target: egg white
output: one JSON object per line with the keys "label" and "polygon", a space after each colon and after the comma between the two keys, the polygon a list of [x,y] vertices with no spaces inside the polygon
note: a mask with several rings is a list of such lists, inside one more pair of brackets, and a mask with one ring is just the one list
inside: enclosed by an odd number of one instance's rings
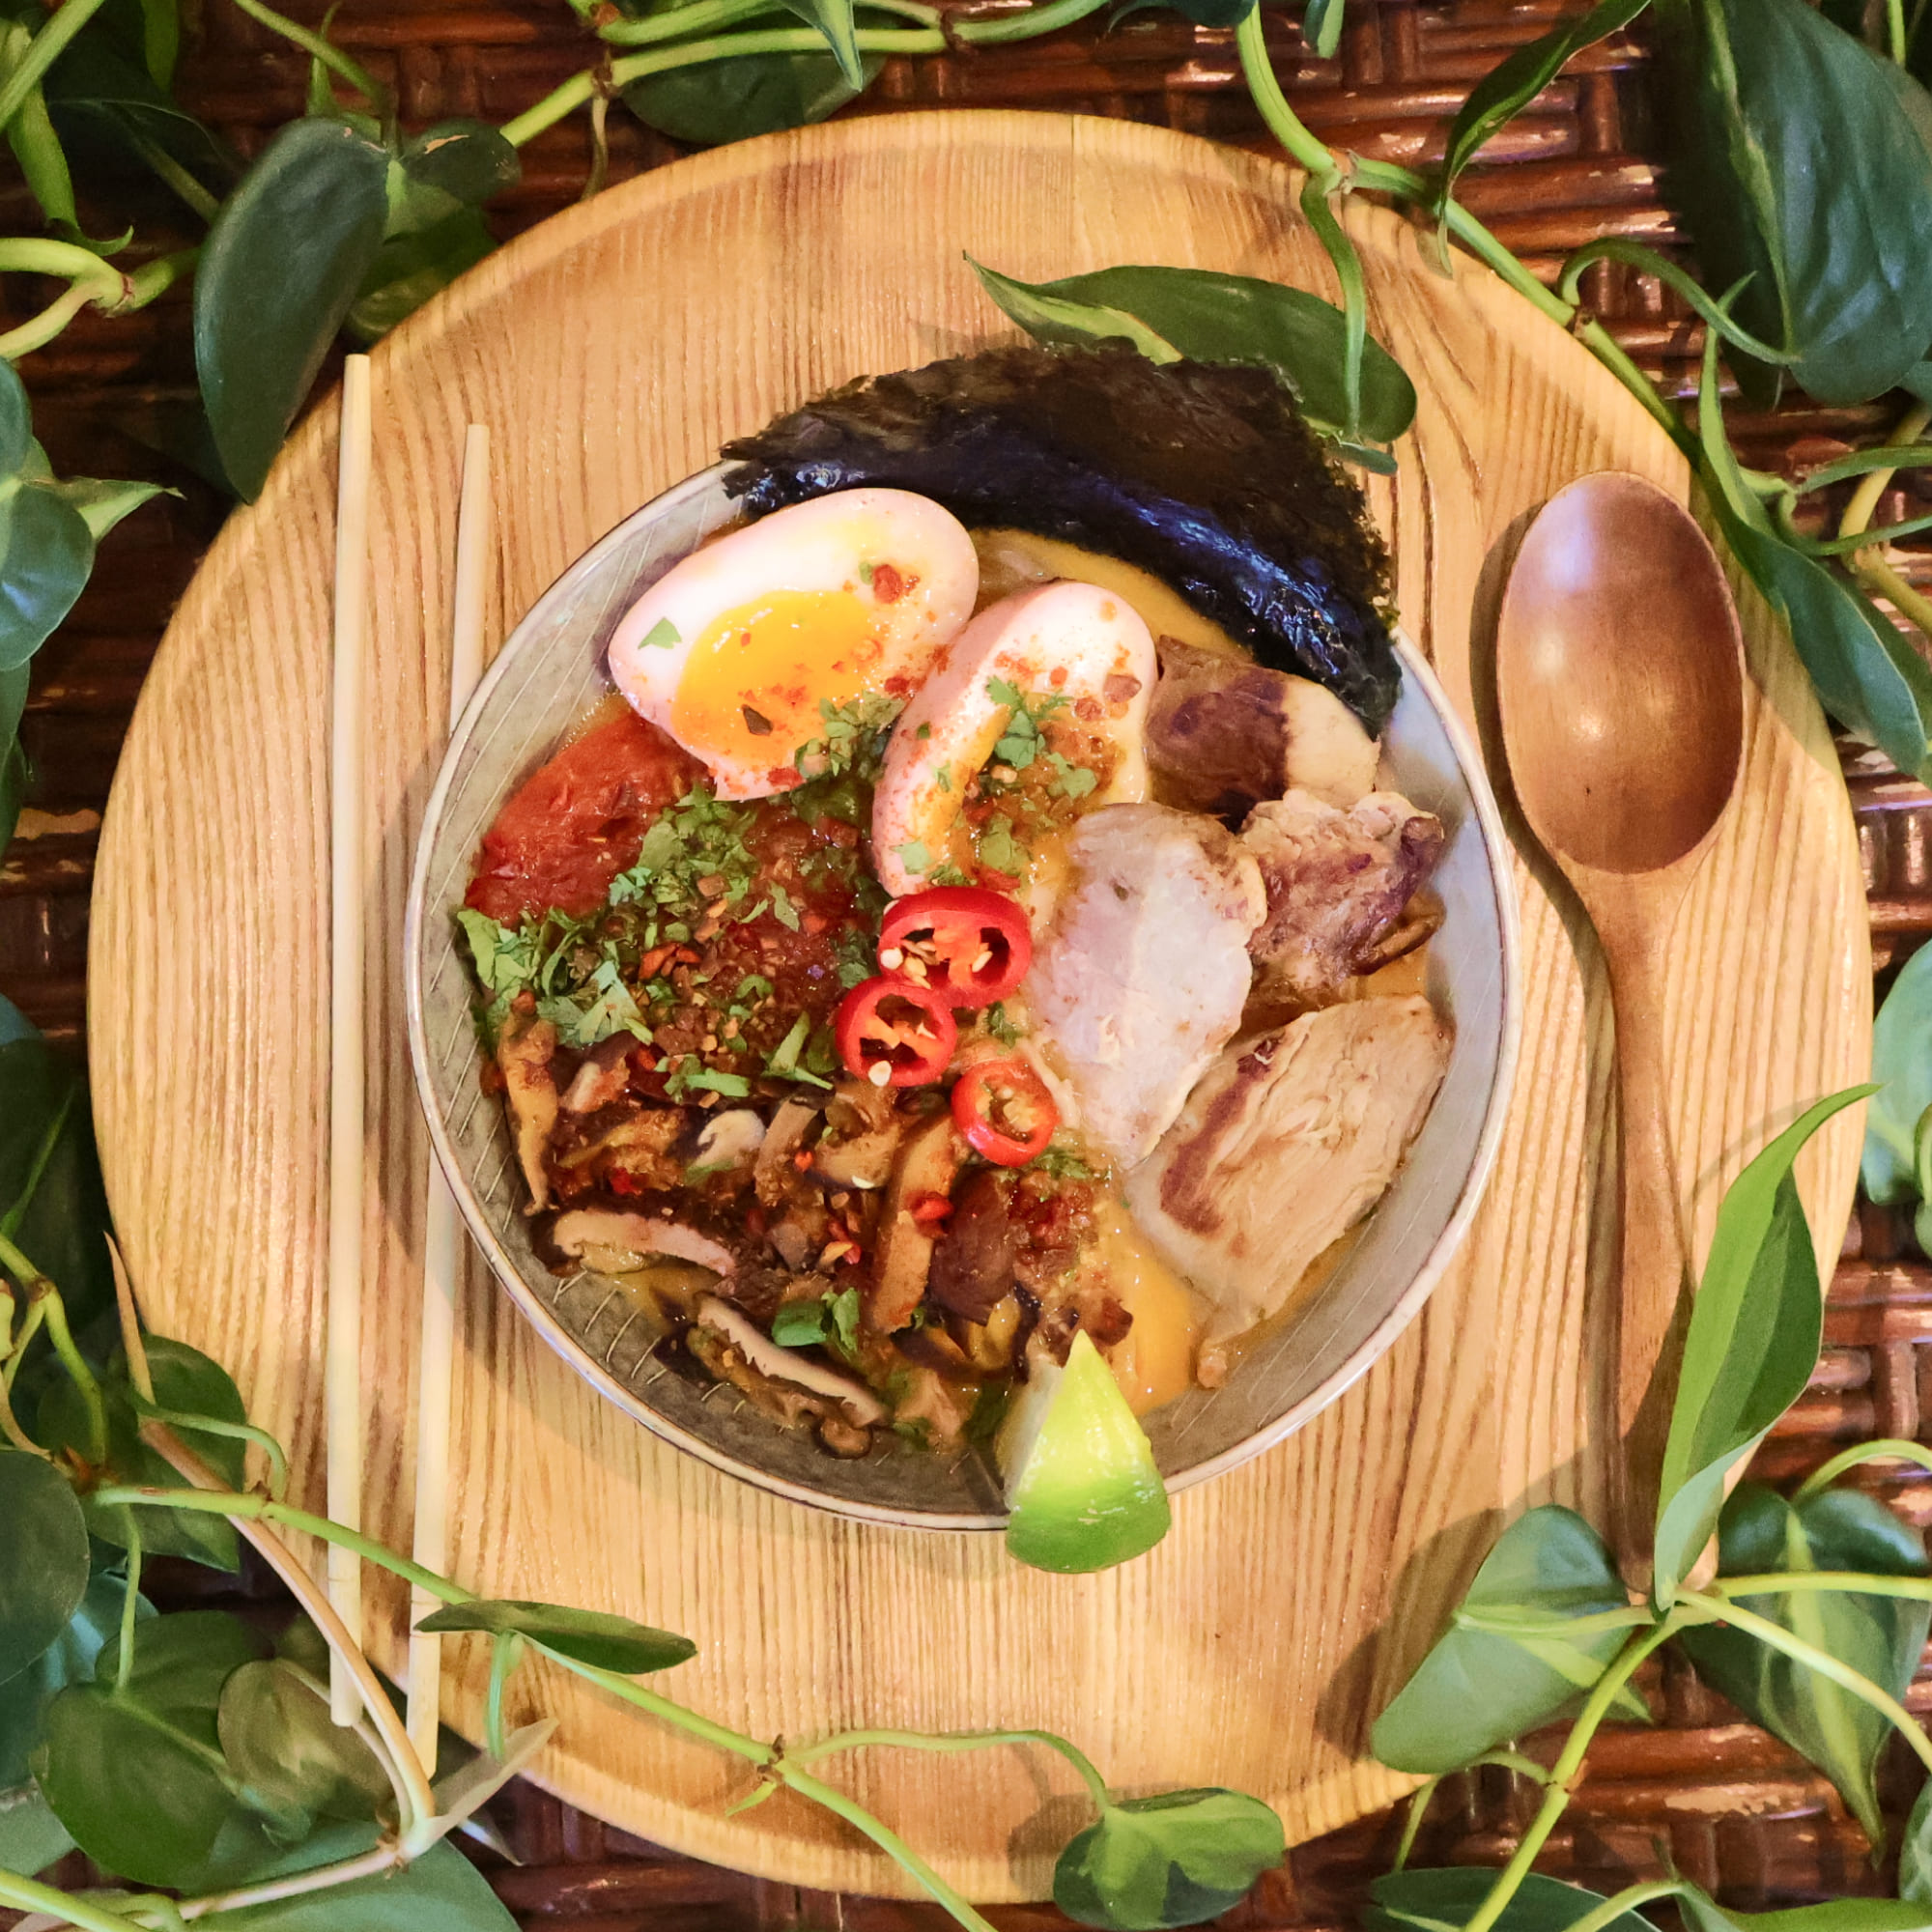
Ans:
{"label": "egg white", "polygon": [[719,796],[742,800],[770,795],[798,783],[797,753],[823,732],[823,704],[838,708],[864,697],[906,698],[921,685],[937,655],[970,618],[978,590],[978,559],[965,527],[938,503],[907,491],[866,489],[833,494],[779,511],[713,542],[680,561],[629,609],[615,630],[607,655],[612,682],[630,704],[706,764]]}

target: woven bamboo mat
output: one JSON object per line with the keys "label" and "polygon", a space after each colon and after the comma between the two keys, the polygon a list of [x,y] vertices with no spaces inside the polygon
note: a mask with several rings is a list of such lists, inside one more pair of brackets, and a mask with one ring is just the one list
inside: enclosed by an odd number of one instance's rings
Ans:
{"label": "woven bamboo mat", "polygon": [[[38,660],[24,732],[40,788],[0,870],[0,988],[52,1035],[77,1042],[84,1023],[87,908],[99,813],[136,694],[167,617],[224,512],[215,492],[193,483],[117,530],[74,616]],[[1881,1888],[1861,1836],[1825,1780],[1676,1667],[1644,1685],[1658,1724],[1607,1728],[1542,1867],[1609,1890],[1671,1862],[1740,1909]],[[875,1932],[946,1923],[931,1908],[809,1893],[674,1858],[520,1785],[495,1812],[520,1865],[479,1855],[525,1926],[565,1932],[733,1932],[808,1925]],[[1464,197],[1516,251],[1547,270],[1589,238],[1617,233],[1671,248],[1678,233],[1660,198],[1641,45],[1623,35],[1589,52],[1489,150]],[[1230,34],[1140,14],[1110,36],[1078,29],[1034,43],[889,65],[859,112],[952,105],[1046,108],[1131,117],[1242,145],[1266,145],[1237,75]],[[1339,58],[1316,60],[1292,17],[1270,15],[1270,43],[1296,108],[1331,143],[1389,159],[1431,156],[1471,83],[1569,8],[1552,0],[1353,0]],[[1932,1272],[1896,1215],[1861,1208],[1831,1289],[1824,1351],[1809,1388],[1760,1455],[1758,1475],[1794,1480],[1846,1441],[1876,1435],[1932,1438]],[[563,0],[346,0],[333,38],[395,86],[412,126],[464,113],[504,121],[596,57]],[[118,321],[90,317],[23,365],[43,440],[61,472],[182,477],[158,456],[194,393],[186,303],[180,294]],[[1932,794],[1848,750],[1881,982],[1932,930]],[[306,62],[221,0],[200,0],[200,31],[181,76],[184,101],[248,153],[301,108]],[[1224,1924],[1310,1929],[1351,1923],[1370,1878],[1388,1864],[1395,1828],[1384,1816],[1300,1848]],[[1592,270],[1586,298],[1643,366],[1674,390],[1692,383],[1702,336],[1652,279],[1606,264]],[[1500,1861],[1528,1819],[1534,1798],[1511,1774],[1489,1769],[1439,1793],[1419,1854],[1423,1861]],[[1876,439],[1892,414],[1885,406],[1827,411],[1799,401],[1771,416],[1733,416],[1751,463],[1802,469]],[[590,162],[582,117],[527,148],[523,185],[492,213],[505,239],[579,196]],[[616,179],[677,157],[676,146],[611,113],[611,173]],[[1932,1479],[1916,1474],[1872,1485],[1917,1525],[1932,1525]],[[140,211],[140,255],[193,240],[159,196]],[[232,1584],[182,1568],[167,1582],[182,1599],[232,1601]],[[1049,1907],[1016,1907],[991,1915],[1010,1931],[1065,1924]],[[6,232],[34,231],[25,194],[0,190]],[[243,1575],[240,1598],[259,1611],[273,1599],[266,1579]],[[18,277],[7,296],[22,315],[48,298]],[[1923,1670],[1907,1702],[1932,1715],[1932,1670]],[[1874,521],[1910,515],[1902,489]],[[320,0],[298,0],[289,12],[318,22]],[[1932,582],[1932,554],[1905,571]],[[1911,1793],[1902,1765],[1893,1809]]]}

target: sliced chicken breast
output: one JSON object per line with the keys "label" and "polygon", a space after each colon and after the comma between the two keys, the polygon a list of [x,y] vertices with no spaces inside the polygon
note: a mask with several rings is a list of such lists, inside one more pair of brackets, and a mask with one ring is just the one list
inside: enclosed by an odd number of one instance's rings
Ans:
{"label": "sliced chicken breast", "polygon": [[1046,933],[1038,939],[1023,998],[1057,1048],[1058,1065],[1076,1100],[1080,1127],[1124,1167],[1142,1159],[1179,1114],[1193,1085],[1237,1028],[1251,982],[1248,941],[1265,913],[1265,897],[1255,860],[1214,820],[1158,806],[1136,804],[1102,808],[1081,818],[1066,841],[1071,879]]}
{"label": "sliced chicken breast", "polygon": [[1222,1054],[1151,1157],[1126,1177],[1125,1197],[1137,1223],[1163,1259],[1188,1278],[1209,1307],[1196,1370],[1205,1386],[1217,1386],[1226,1378],[1229,1343],[1282,1307],[1314,1261],[1379,1201],[1426,1117],[1448,1065],[1453,1034],[1423,998],[1356,1001],[1315,1012]]}

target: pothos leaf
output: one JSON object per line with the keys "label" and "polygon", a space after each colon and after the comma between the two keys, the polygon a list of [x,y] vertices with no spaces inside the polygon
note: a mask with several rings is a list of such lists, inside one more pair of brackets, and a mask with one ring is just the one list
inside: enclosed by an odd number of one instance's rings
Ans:
{"label": "pothos leaf", "polygon": [[[1496,1882],[1497,1873],[1480,1867],[1405,1869],[1377,1878],[1371,1886],[1371,1902],[1362,1918],[1366,1932],[1443,1932],[1444,1927],[1461,1925],[1471,1917]],[[1607,1901],[1599,1893],[1533,1872],[1527,1874],[1495,1921],[1495,1932],[1561,1932]],[[1651,1922],[1632,1910],[1611,1918],[1604,1932],[1657,1932]]]}
{"label": "pothos leaf", "polygon": [[1054,1899],[1059,1908],[1080,1923],[1128,1932],[1190,1925],[1220,1915],[1238,1902],[1261,1874],[1281,1862],[1286,1840],[1279,1817],[1262,1802],[1233,1790],[1204,1787],[1106,1804],[1099,1821],[1075,1836],[1063,1851],[1055,1867]]}
{"label": "pothos leaf", "polygon": [[[1875,1846],[1883,1844],[1884,1831],[1875,1785],[1877,1763],[1891,1730],[1886,1718],[1843,1689],[1734,1627],[1712,1625],[1686,1630],[1682,1641],[1705,1678],[1755,1721],[1792,1746],[1831,1778]],[[1796,1507],[1761,1484],[1745,1483],[1725,1505],[1719,1533],[1720,1576],[1828,1571],[1922,1577],[1931,1573],[1920,1537],[1877,1500],[1853,1490],[1830,1489]],[[1785,1627],[1900,1698],[1911,1682],[1932,1622],[1932,1605],[1898,1598],[1809,1591],[1741,1599],[1743,1607]]]}
{"label": "pothos leaf", "polygon": [[[0,1686],[0,1794],[27,1782],[31,1776],[31,1760],[42,1734],[45,1711],[54,1697],[69,1685],[92,1680],[99,1652],[118,1633],[126,1602],[127,1579],[116,1570],[105,1570],[94,1575],[71,1617],[51,1645],[24,1671]],[[147,1600],[136,1598],[136,1620],[155,1614]]]}
{"label": "pothos leaf", "polygon": [[71,478],[57,481],[50,479],[38,484],[76,510],[97,543],[136,508],[159,495],[179,495],[157,483],[86,478]]}
{"label": "pothos leaf", "polygon": [[853,0],[781,0],[786,10],[821,32],[833,53],[844,83],[856,92],[866,86],[866,76],[856,38],[856,23]]}
{"label": "pothos leaf", "polygon": [[1920,1124],[1932,1103],[1932,947],[1922,947],[1905,963],[1879,1009],[1873,1032],[1873,1080],[1880,1085],[1868,1107],[1860,1179],[1874,1203],[1889,1205],[1920,1197],[1916,1159]]}
{"label": "pothos leaf", "polygon": [[435,124],[408,142],[401,151],[401,167],[413,182],[438,188],[467,206],[475,207],[516,185],[521,180],[521,161],[516,149],[493,125],[470,119],[453,119]]}
{"label": "pothos leaf", "polygon": [[1219,28],[1231,28],[1238,25],[1253,10],[1256,0],[1167,0],[1184,16],[1199,25]]}
{"label": "pothos leaf", "polygon": [[200,1922],[213,1932],[343,1932],[351,1926],[355,1932],[516,1932],[517,1923],[475,1865],[446,1843],[439,1843],[400,1869],[254,1907],[217,1914]]}
{"label": "pothos leaf", "polygon": [[1526,1514],[1505,1531],[1482,1565],[1445,1633],[1374,1725],[1370,1747],[1382,1762],[1401,1770],[1435,1775],[1459,1769],[1503,1741],[1524,1735],[1592,1687],[1627,1638],[1629,1625],[1602,1621],[1629,1608],[1627,1592],[1600,1537],[1582,1518],[1560,1506],[1545,1505]]}
{"label": "pothos leaf", "polygon": [[[1675,95],[1663,119],[1679,145],[1670,182],[1708,282],[1725,288],[1747,277],[1738,313],[1754,334],[1800,352],[1792,377],[1810,396],[1834,405],[1881,395],[1925,355],[1932,329],[1932,255],[1921,242],[1932,214],[1932,105],[1916,80],[1800,0],[1659,0],[1661,53]],[[1776,374],[1738,357],[1739,378],[1756,402],[1776,396]]]}
{"label": "pothos leaf", "polygon": [[1826,1121],[1871,1091],[1861,1087],[1836,1094],[1813,1105],[1750,1162],[1724,1195],[1692,1310],[1662,1466],[1655,1544],[1654,1596],[1666,1603],[1718,1526],[1725,1476],[1803,1390],[1816,1361],[1822,1327],[1822,1294],[1817,1256],[1791,1173],[1798,1153]]}
{"label": "pothos leaf", "polygon": [[374,260],[386,227],[388,151],[344,120],[305,117],[277,133],[215,218],[202,251],[194,287],[196,362],[211,427],[232,484],[246,500],[258,496],[281,443]]}
{"label": "pothos leaf", "polygon": [[1337,52],[1345,21],[1346,0],[1308,0],[1303,25],[1304,38],[1319,59],[1332,59]]}
{"label": "pothos leaf", "polygon": [[689,1639],[614,1614],[522,1601],[489,1600],[446,1606],[424,1619],[418,1628],[427,1632],[486,1632],[497,1635],[520,1634],[575,1661],[628,1674],[640,1674],[669,1667],[696,1656],[696,1646]]}
{"label": "pothos leaf", "polygon": [[1932,1906],[1932,1777],[1922,1785],[1906,1821],[1900,1841],[1899,1888],[1900,1899],[1923,1906]]}
{"label": "pothos leaf", "polygon": [[50,1804],[81,1848],[102,1867],[144,1885],[189,1889],[208,1881],[216,1841],[241,1807],[237,1780],[221,1757],[215,1718],[222,1687],[233,1670],[265,1653],[268,1643],[241,1620],[215,1610],[159,1616],[136,1628],[130,1675],[124,1686],[109,1680],[69,1687],[49,1706],[38,1776]]}
{"label": "pothos leaf", "polygon": [[85,1522],[72,1485],[63,1471],[48,1461],[14,1450],[0,1451],[0,1522],[6,1525],[4,1548],[0,1548],[0,1685],[28,1669],[56,1641],[80,1604],[89,1582],[89,1554]]}
{"label": "pothos leaf", "polygon": [[24,385],[11,362],[0,357],[0,475],[14,475],[25,466],[34,447],[30,402]]}
{"label": "pothos leaf", "polygon": [[[883,69],[883,55],[864,54],[858,85],[847,79],[833,53],[746,55],[705,67],[685,67],[639,78],[623,89],[624,103],[641,123],[678,141],[704,145],[719,145],[818,123],[858,98]],[[784,14],[758,15],[749,26],[782,24]],[[856,14],[860,24],[869,24],[863,7]]]}
{"label": "pothos leaf", "polygon": [[0,671],[24,664],[67,615],[87,582],[94,558],[94,538],[83,516],[55,492],[18,475],[0,483],[0,496],[5,497],[4,551],[0,551]]}
{"label": "pothos leaf", "polygon": [[[1000,307],[1038,341],[1076,346],[1122,337],[1154,361],[1192,360],[1264,366],[1290,389],[1309,420],[1332,428],[1345,423],[1347,322],[1342,310],[1309,292],[1260,279],[1204,270],[1142,265],[1122,266],[1038,284],[1023,283],[972,262],[975,271]],[[1395,359],[1371,338],[1363,349],[1360,435],[1372,441],[1393,441],[1409,428],[1417,406],[1414,386]]]}
{"label": "pothos leaf", "polygon": [[1448,136],[1435,199],[1435,211],[1439,217],[1451,195],[1457,179],[1485,144],[1553,81],[1565,64],[1577,53],[1629,24],[1649,5],[1649,0],[1601,0],[1585,14],[1570,16],[1548,32],[1515,50],[1478,82],[1456,116]]}
{"label": "pothos leaf", "polygon": [[347,318],[348,330],[359,343],[373,343],[493,251],[496,243],[481,213],[471,207],[457,207],[443,219],[425,229],[398,234],[385,239]]}
{"label": "pothos leaf", "polygon": [[226,1760],[256,1801],[301,1817],[304,1831],[313,1817],[367,1818],[391,1795],[388,1779],[381,1763],[355,1731],[336,1725],[329,1713],[327,1689],[292,1663],[275,1657],[243,1662],[223,1683],[217,1710],[218,1740]]}
{"label": "pothos leaf", "polygon": [[1722,1906],[1693,1883],[1682,1881],[1676,1901],[1690,1932],[1925,1932],[1932,1924],[1932,1910],[1905,1896],[1898,1899],[1856,1896],[1833,1899],[1819,1904],[1761,1913],[1746,1913]]}

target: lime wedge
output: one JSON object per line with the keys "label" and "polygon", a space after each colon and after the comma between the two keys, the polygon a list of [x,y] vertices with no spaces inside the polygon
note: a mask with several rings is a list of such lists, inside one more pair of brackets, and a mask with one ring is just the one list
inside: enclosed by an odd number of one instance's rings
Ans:
{"label": "lime wedge", "polygon": [[1032,1567],[1069,1575],[1097,1571],[1138,1556],[1162,1539],[1171,1524],[1170,1504],[1148,1439],[1111,1371],[1087,1334],[1076,1334],[1065,1368],[1037,1369],[1011,1406],[994,1446],[1006,1481],[1009,1514],[1006,1539],[1009,1554]]}

